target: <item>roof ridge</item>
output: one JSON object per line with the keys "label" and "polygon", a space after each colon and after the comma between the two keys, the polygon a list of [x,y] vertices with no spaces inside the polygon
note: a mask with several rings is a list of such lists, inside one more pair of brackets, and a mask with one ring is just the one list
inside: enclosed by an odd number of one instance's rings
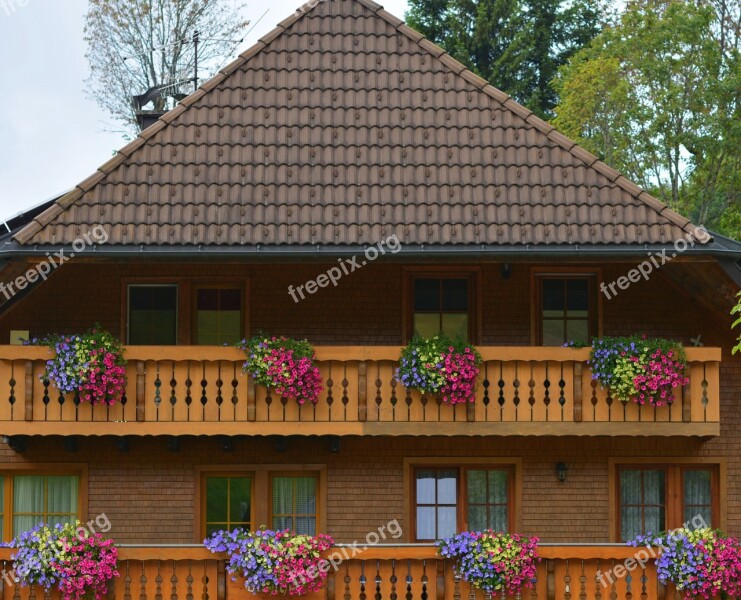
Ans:
{"label": "roof ridge", "polygon": [[[414,42],[420,48],[437,59],[451,71],[519,117],[532,127],[544,134],[546,138],[587,166],[592,168],[633,197],[687,233],[693,232],[695,227],[690,220],[676,212],[569,138],[559,132],[550,124],[472,71],[435,43],[372,0],[352,0],[382,19],[398,32]],[[111,173],[128,160],[134,152],[218,86],[297,22],[327,0],[309,0],[232,61],[220,69],[216,75],[206,81],[148,128],[140,132],[136,138],[121,148],[115,155],[29,223],[13,236],[18,243],[24,244]]]}

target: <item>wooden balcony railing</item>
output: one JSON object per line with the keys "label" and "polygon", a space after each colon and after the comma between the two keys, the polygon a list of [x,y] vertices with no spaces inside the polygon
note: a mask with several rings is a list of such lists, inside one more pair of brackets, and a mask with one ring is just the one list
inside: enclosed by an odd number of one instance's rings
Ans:
{"label": "wooden balcony railing", "polygon": [[319,435],[661,435],[711,436],[719,434],[720,394],[719,370],[720,348],[687,348],[690,384],[676,391],[673,405],[657,408],[615,401],[591,379],[587,349],[531,347],[479,347],[484,360],[475,402],[452,407],[437,400],[406,389],[394,380],[400,347],[317,347],[317,355],[325,387],[317,404],[300,405],[274,395],[241,372],[244,354],[233,348],[193,346],[127,347],[127,393],[123,402],[114,406],[89,406],[71,394],[61,395],[54,385],[41,380],[49,349],[37,347],[0,346],[0,434],[5,435],[179,435],[296,434]]}
{"label": "wooden balcony railing", "polygon": [[[454,575],[451,561],[440,559],[433,546],[413,545],[371,547],[330,569],[328,581],[321,591],[304,596],[304,600],[493,600],[504,596],[493,596],[474,589]],[[611,545],[546,545],[540,545],[539,553],[542,558],[534,586],[523,590],[516,600],[628,600],[659,600],[680,599],[679,593],[658,583],[654,562],[638,564],[625,562],[636,555],[636,549]],[[108,597],[112,599],[169,600],[248,600],[256,597],[245,590],[243,580],[234,581],[225,571],[225,557],[213,555],[201,546],[169,547],[120,546],[118,576],[112,583]],[[3,570],[0,593],[0,600],[32,600],[36,598],[59,600],[58,592],[47,594],[36,586],[22,587],[13,582],[12,550],[4,548],[0,550],[0,566]],[[614,577],[615,567],[627,565],[633,569],[620,571]]]}

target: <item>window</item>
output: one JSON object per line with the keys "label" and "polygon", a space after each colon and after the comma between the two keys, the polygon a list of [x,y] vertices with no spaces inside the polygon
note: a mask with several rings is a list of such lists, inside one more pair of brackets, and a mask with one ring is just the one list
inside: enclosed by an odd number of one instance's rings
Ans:
{"label": "window", "polygon": [[469,339],[471,332],[470,306],[471,282],[471,277],[447,278],[414,277],[412,281],[412,334],[427,337],[431,337],[440,333],[453,338]]}
{"label": "window", "polygon": [[205,514],[205,535],[207,536],[218,530],[232,530],[238,527],[252,529],[252,516],[253,478],[245,476],[232,476],[219,474],[218,476],[205,476],[203,486]]}
{"label": "window", "polygon": [[299,533],[311,535],[316,535],[318,518],[317,503],[318,474],[304,474],[298,475],[272,474],[271,479],[271,526],[275,529],[291,529]]}
{"label": "window", "polygon": [[196,292],[196,324],[195,328],[197,344],[220,345],[232,345],[242,339],[242,294],[240,288],[199,288]]}
{"label": "window", "polygon": [[686,526],[696,528],[698,523],[713,527],[720,527],[718,501],[719,470],[717,466],[679,465],[653,465],[647,466],[620,465],[618,469],[617,479],[618,507],[618,534],[621,542],[629,541],[638,535]]}
{"label": "window", "polygon": [[[6,487],[3,499],[7,501],[9,495],[13,496],[11,509],[12,531],[10,535],[15,535],[31,529],[40,522],[51,524],[73,522],[79,517],[79,477],[75,475],[48,475],[25,474],[5,477],[12,488],[10,494]],[[2,509],[7,512],[7,506]]]}
{"label": "window", "polygon": [[588,343],[593,336],[597,335],[596,302],[594,298],[595,276],[537,274],[535,279],[536,285],[537,327],[538,343],[547,346],[560,346],[569,341]]}
{"label": "window", "polygon": [[514,478],[514,470],[511,466],[499,467],[474,466],[468,467],[425,467],[414,468],[414,498],[413,515],[416,541],[429,541],[451,536],[461,530],[477,530],[489,528],[505,532],[512,529],[511,501]]}
{"label": "window", "polygon": [[177,285],[130,285],[128,289],[128,343],[134,345],[176,345],[177,329]]}

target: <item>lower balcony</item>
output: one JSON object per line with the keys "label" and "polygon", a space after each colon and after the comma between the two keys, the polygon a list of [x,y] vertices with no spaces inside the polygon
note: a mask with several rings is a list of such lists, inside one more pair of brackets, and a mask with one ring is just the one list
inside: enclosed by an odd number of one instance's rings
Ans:
{"label": "lower balcony", "polygon": [[194,346],[132,346],[127,348],[127,392],[123,402],[114,406],[91,406],[72,394],[61,395],[55,387],[40,379],[50,350],[40,347],[0,346],[0,435],[436,435],[589,435],[714,436],[720,434],[720,348],[687,348],[690,384],[676,391],[672,405],[658,408],[615,401],[593,381],[587,361],[589,349],[534,347],[478,347],[484,361],[475,402],[453,407],[400,386],[393,378],[401,348],[385,346],[323,346],[316,349],[325,389],[316,405],[303,405],[275,396],[242,373],[243,353],[233,348]]}
{"label": "lower balcony", "polygon": [[[438,558],[434,546],[402,544],[370,547],[354,556],[348,546],[345,553],[351,557],[330,570],[326,586],[319,592],[303,596],[308,600],[395,600],[402,598],[409,600],[485,600],[493,596],[472,589],[454,575],[451,562]],[[560,545],[540,544],[539,553],[542,558],[534,587],[524,589],[521,597],[525,600],[579,599],[584,600],[617,599],[666,600],[680,596],[657,581],[655,564],[637,565],[630,571],[615,569],[622,577],[612,576],[612,570],[623,565],[636,554],[635,549],[614,545]],[[245,600],[256,597],[246,591],[240,581],[233,582],[225,570],[225,557],[212,554],[201,546],[119,546],[119,576],[110,587],[109,599],[159,600],[166,597],[172,600]],[[0,565],[3,570],[1,598],[5,600],[58,599],[59,595],[53,592],[47,595],[43,589],[21,587],[13,582],[12,549],[1,548]]]}

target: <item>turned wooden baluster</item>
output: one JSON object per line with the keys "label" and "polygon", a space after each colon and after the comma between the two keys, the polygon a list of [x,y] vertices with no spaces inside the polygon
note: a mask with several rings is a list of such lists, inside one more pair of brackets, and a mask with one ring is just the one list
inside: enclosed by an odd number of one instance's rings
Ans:
{"label": "turned wooden baluster", "polygon": [[141,575],[139,580],[140,582],[140,592],[139,596],[140,600],[147,600],[147,596],[146,589],[147,580],[145,572],[145,563],[141,560]]}
{"label": "turned wooden baluster", "polygon": [[406,584],[406,589],[405,600],[412,600],[413,597],[412,592],[412,588],[413,578],[411,572],[411,560],[407,560],[407,575],[405,580]]}
{"label": "turned wooden baluster", "polygon": [[428,577],[426,573],[426,559],[423,563],[423,570],[421,580],[422,585],[421,600],[428,600],[429,596],[428,595]]}
{"label": "turned wooden baluster", "polygon": [[[171,589],[170,600],[179,600],[178,593],[178,586],[179,580],[177,576],[176,563],[173,559],[172,564],[172,574],[170,580],[171,585]],[[221,561],[222,566],[224,561]]]}
{"label": "turned wooden baluster", "polygon": [[391,574],[390,579],[391,587],[390,591],[389,600],[398,600],[396,589],[397,578],[395,569],[396,565],[396,561],[392,558],[391,565]]}
{"label": "turned wooden baluster", "polygon": [[162,593],[162,588],[163,578],[161,574],[161,561],[157,561],[157,568],[155,580],[156,585],[155,594],[155,600],[163,600]]}
{"label": "turned wooden baluster", "polygon": [[345,575],[343,579],[345,585],[344,590],[343,600],[352,600],[350,588],[351,579],[350,575],[349,564],[347,561],[345,564]]}
{"label": "turned wooden baluster", "polygon": [[382,600],[381,587],[382,579],[380,575],[380,560],[376,560],[376,573],[374,578],[375,588],[374,600]]}
{"label": "turned wooden baluster", "polygon": [[361,423],[367,421],[367,363],[362,361],[358,363],[358,419]]}
{"label": "turned wooden baluster", "polygon": [[366,589],[365,565],[365,561],[361,561],[361,574],[359,579],[360,587],[359,600],[367,600]]}

